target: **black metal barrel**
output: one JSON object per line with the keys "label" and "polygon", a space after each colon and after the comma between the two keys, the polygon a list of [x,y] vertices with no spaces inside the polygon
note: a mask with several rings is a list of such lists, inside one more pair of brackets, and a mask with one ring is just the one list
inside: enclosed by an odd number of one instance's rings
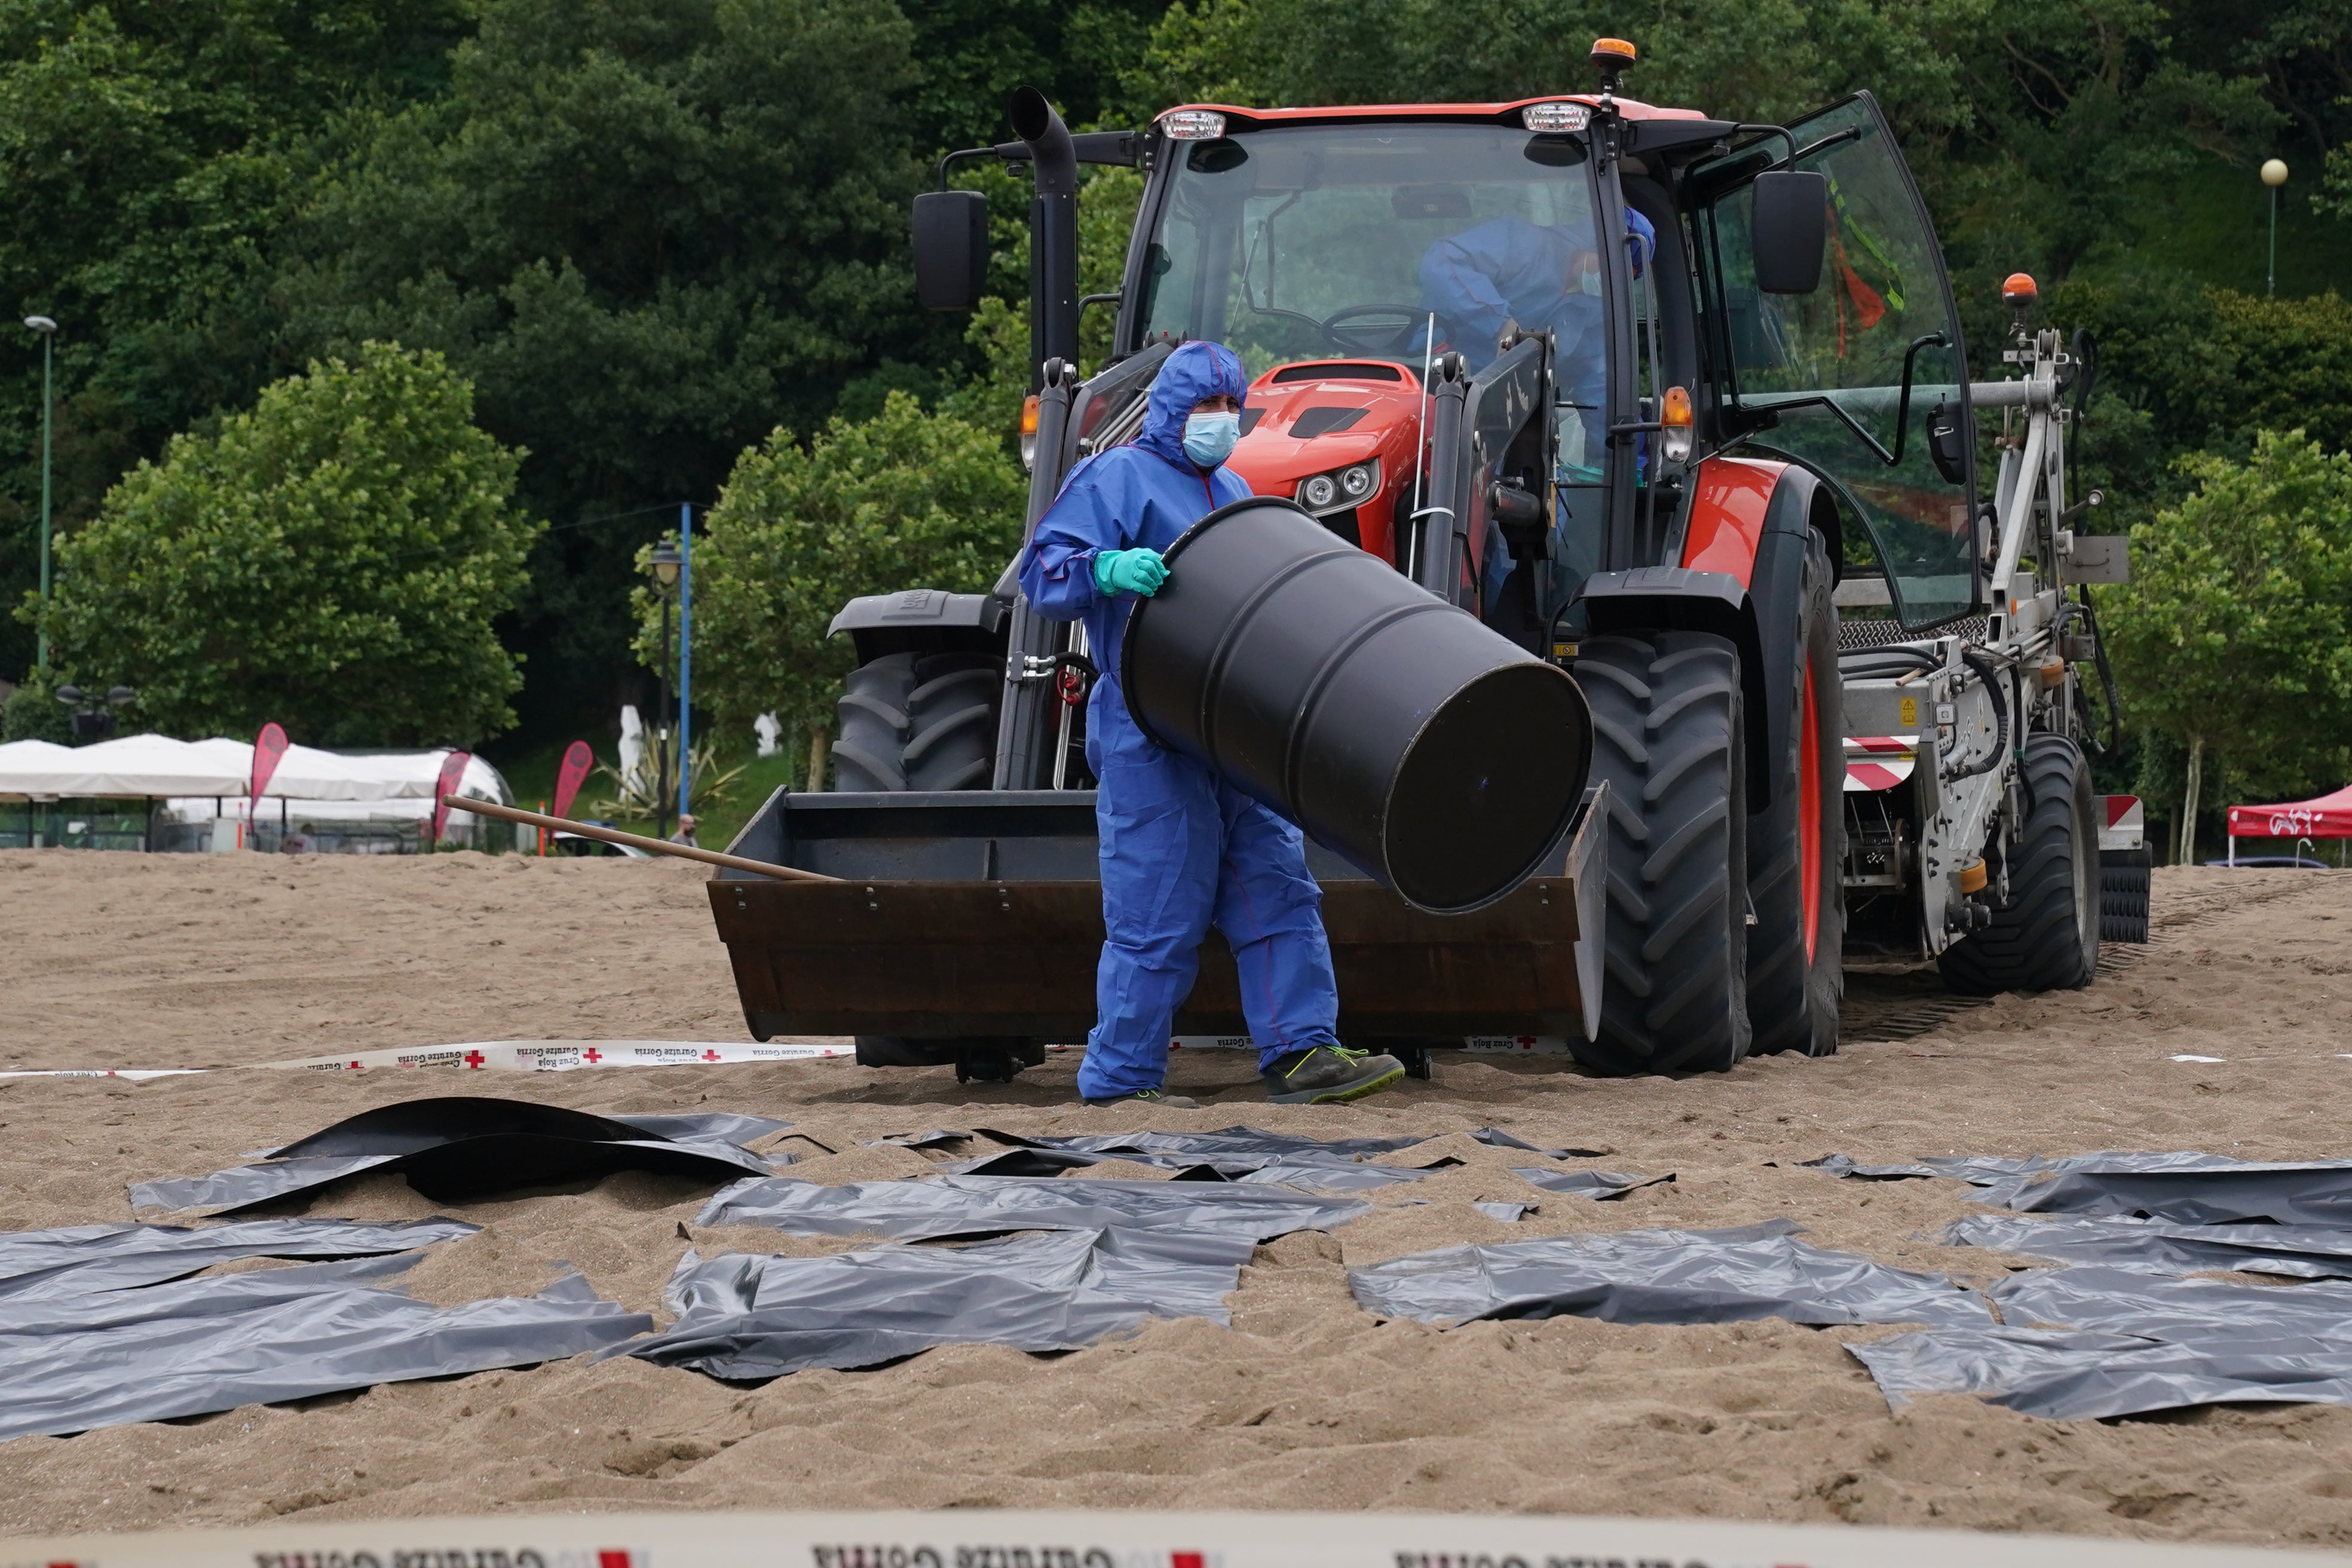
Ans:
{"label": "black metal barrel", "polygon": [[1150,738],[1202,762],[1422,910],[1465,912],[1501,898],[1539,868],[1561,840],[1581,795],[1591,759],[1590,713],[1574,680],[1335,535],[1288,500],[1254,497],[1211,512],[1171,547],[1169,583],[1131,614],[1122,647],[1121,679],[1130,712]]}

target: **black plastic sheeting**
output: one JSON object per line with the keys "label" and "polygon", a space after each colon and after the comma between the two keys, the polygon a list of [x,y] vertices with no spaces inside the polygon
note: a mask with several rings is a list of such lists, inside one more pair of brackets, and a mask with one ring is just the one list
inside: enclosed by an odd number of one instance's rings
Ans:
{"label": "black plastic sheeting", "polygon": [[[1033,1137],[982,1128],[981,1135],[1015,1146],[1002,1152],[942,1166],[951,1173],[1047,1176],[1111,1160],[1129,1161],[1170,1170],[1176,1180],[1276,1184],[1322,1194],[1357,1193],[1416,1180],[1460,1161],[1445,1158],[1420,1167],[1370,1163],[1372,1155],[1394,1152],[1433,1141],[1430,1136],[1318,1140],[1240,1126],[1206,1133],[1145,1131],[1059,1137]],[[1496,1128],[1480,1128],[1468,1135],[1490,1146],[1524,1150],[1560,1159],[1586,1152],[1541,1150]],[[890,1140],[913,1147],[936,1146],[951,1136],[942,1130]]]}
{"label": "black plastic sheeting", "polygon": [[2224,1402],[2317,1402],[2352,1405],[2352,1285],[2259,1286],[2203,1279],[2168,1279],[2122,1268],[2081,1267],[2032,1271],[1998,1283],[1990,1292],[2011,1327],[1909,1334],[1847,1348],[1868,1368],[1893,1406],[1924,1392],[1967,1393],[2029,1415],[2062,1419],[2106,1417]]}
{"label": "black plastic sheeting", "polygon": [[1022,1230],[1164,1230],[1241,1239],[1255,1243],[1298,1230],[1330,1229],[1364,1213],[1369,1205],[1352,1199],[1313,1196],[1274,1186],[943,1174],[906,1181],[826,1185],[785,1177],[739,1184],[716,1194],[696,1218],[703,1226],[757,1225],[800,1235],[881,1236],[902,1241],[982,1236]]}
{"label": "black plastic sheeting", "polygon": [[677,1174],[717,1183],[768,1173],[791,1157],[760,1158],[740,1145],[790,1126],[769,1119],[729,1112],[605,1117],[529,1101],[478,1097],[433,1097],[370,1110],[277,1150],[268,1161],[196,1177],[167,1178],[131,1187],[132,1211],[194,1216],[228,1214],[300,1196],[337,1180],[373,1170],[398,1173],[429,1202],[464,1202],[515,1188],[597,1178],[625,1170]]}
{"label": "black plastic sheeting", "polygon": [[199,1272],[214,1264],[252,1258],[349,1258],[404,1251],[474,1234],[480,1227],[455,1219],[438,1216],[416,1221],[377,1223],[305,1218],[254,1220],[203,1228],[105,1224],[0,1235],[0,1300],[16,1301],[85,1296],[95,1292],[146,1287]]}
{"label": "black plastic sheeting", "polygon": [[2094,1419],[2228,1402],[2352,1403],[2352,1345],[2331,1342],[2266,1342],[2246,1337],[2179,1343],[2110,1333],[2021,1329],[1925,1331],[1845,1347],[1867,1368],[1891,1405],[1898,1409],[1917,1394],[1938,1393],[1969,1394],[2023,1414],[2054,1419]]}
{"label": "black plastic sheeting", "polygon": [[1806,1163],[1833,1175],[1879,1179],[1951,1176],[1987,1189],[1980,1201],[2024,1212],[2109,1215],[2135,1215],[2201,1226],[2251,1222],[2352,1228],[2352,1162],[2248,1162],[2193,1152],[2155,1153],[2110,1151],[2062,1158],[1937,1157],[1908,1164],[1864,1166],[1839,1153]]}
{"label": "black plastic sheeting", "polygon": [[2122,1216],[2079,1216],[2035,1219],[1996,1214],[1966,1217],[1948,1226],[1940,1238],[1944,1245],[1977,1247],[2071,1264],[2099,1264],[2142,1272],[2178,1274],[2226,1270],[2305,1279],[2352,1279],[2352,1230],[2254,1223],[2221,1226],[2196,1226]]}
{"label": "black plastic sheeting", "polygon": [[1623,1323],[1679,1324],[1720,1323],[1775,1316],[1805,1324],[1912,1323],[1991,1323],[1992,1316],[1980,1297],[1942,1276],[1893,1268],[1853,1255],[1823,1251],[1792,1238],[1798,1227],[1786,1220],[1743,1227],[1696,1232],[1654,1230],[1571,1235],[1544,1239],[1447,1248],[1349,1271],[1350,1287],[1360,1307],[1381,1316],[1437,1321],[1580,1316]]}
{"label": "black plastic sheeting", "polygon": [[893,1247],[809,1258],[728,1255],[704,1260],[688,1251],[668,1289],[677,1321],[668,1331],[614,1352],[732,1380],[761,1380],[807,1369],[870,1367],[945,1343],[985,1342],[1034,1352],[1073,1350],[1153,1318],[1197,1317],[1228,1324],[1223,1297],[1234,1289],[1255,1244],[1249,1237],[1113,1227],[1013,1237],[961,1247]]}
{"label": "black plastic sheeting", "polygon": [[411,1253],[193,1279],[141,1289],[0,1301],[0,1439],[192,1415],[401,1381],[535,1363],[610,1347],[653,1328],[652,1320],[598,1299],[582,1277],[568,1275],[532,1299],[499,1299],[440,1309],[375,1283],[412,1266],[420,1255]]}
{"label": "black plastic sheeting", "polygon": [[1625,1193],[1650,1185],[1675,1183],[1675,1177],[1672,1172],[1659,1177],[1594,1170],[1562,1171],[1547,1168],[1513,1168],[1513,1173],[1547,1191],[1606,1202],[1622,1197]]}

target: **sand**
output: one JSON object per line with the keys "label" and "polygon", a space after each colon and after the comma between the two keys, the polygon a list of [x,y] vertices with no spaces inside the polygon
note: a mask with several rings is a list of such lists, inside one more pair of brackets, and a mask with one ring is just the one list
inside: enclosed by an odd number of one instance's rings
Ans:
{"label": "sand", "polygon": [[[809,1373],[750,1388],[625,1360],[498,1373],[0,1447],[0,1533],[52,1532],[506,1510],[1066,1506],[1538,1510],[1944,1525],[2277,1543],[2352,1543],[2352,1408],[2242,1407],[2115,1422],[2042,1422],[1948,1396],[1894,1415],[1842,1344],[1891,1329],[1626,1328],[1571,1319],[1442,1330],[1364,1316],[1347,1295],[1344,1268],[1464,1240],[1795,1217],[1817,1244],[1981,1280],[2000,1261],[1922,1239],[1972,1209],[1955,1183],[1843,1184],[1793,1163],[1839,1149],[1861,1158],[2192,1148],[2257,1157],[2341,1156],[2352,1058],[2352,876],[2327,873],[2159,871],[2156,945],[2123,955],[2089,992],[1960,1006],[1899,972],[1856,976],[1846,1049],[1829,1060],[1759,1059],[1725,1077],[1602,1081],[1552,1062],[1442,1059],[1435,1079],[1351,1109],[1267,1107],[1238,1055],[1181,1058],[1176,1083],[1215,1102],[1201,1112],[1094,1110],[1075,1104],[1069,1055],[1006,1086],[959,1088],[950,1069],[868,1071],[845,1061],[556,1075],[238,1072],[149,1081],[41,1078],[0,1081],[0,1228],[127,1218],[125,1182],[214,1169],[375,1103],[463,1089],[606,1110],[722,1107],[792,1120],[799,1174],[831,1182],[920,1173],[930,1155],[857,1141],[938,1126],[1049,1131],[1255,1124],[1320,1135],[1507,1128],[1536,1143],[1607,1149],[1606,1166],[1677,1177],[1603,1205],[1538,1192],[1507,1170],[1527,1158],[1453,1139],[1464,1165],[1380,1194],[1377,1211],[1332,1234],[1298,1234],[1260,1249],[1232,1301],[1233,1329],[1176,1321],[1062,1357],[950,1347],[879,1371]],[[26,1068],[233,1066],[320,1052],[504,1037],[745,1037],[697,868],[641,862],[156,857],[0,852],[0,1064]],[[417,1268],[412,1288],[443,1302],[536,1289],[569,1261],[609,1296],[647,1311],[686,1246],[815,1253],[848,1245],[692,1225],[707,1187],[627,1174],[585,1188],[438,1208],[487,1227]],[[394,1177],[334,1188],[308,1212],[380,1218],[437,1212]],[[1469,1208],[1486,1198],[1540,1205],[1517,1227]]]}

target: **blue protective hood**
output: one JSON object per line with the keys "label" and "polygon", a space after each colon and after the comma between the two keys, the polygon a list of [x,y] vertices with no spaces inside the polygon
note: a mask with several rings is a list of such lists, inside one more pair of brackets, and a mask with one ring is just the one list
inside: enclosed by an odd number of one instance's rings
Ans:
{"label": "blue protective hood", "polygon": [[1245,401],[1245,377],[1239,357],[1227,346],[1211,342],[1190,342],[1178,346],[1163,363],[1149,393],[1146,417],[1133,443],[1189,471],[1199,471],[1181,446],[1186,419],[1202,400],[1217,395],[1233,396],[1238,405]]}

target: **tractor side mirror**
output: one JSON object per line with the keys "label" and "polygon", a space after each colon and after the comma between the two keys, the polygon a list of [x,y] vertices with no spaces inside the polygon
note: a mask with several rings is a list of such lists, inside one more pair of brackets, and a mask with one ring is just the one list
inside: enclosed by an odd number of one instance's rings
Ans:
{"label": "tractor side mirror", "polygon": [[1820,287],[1827,237],[1827,176],[1815,172],[1780,171],[1759,174],[1753,184],[1752,253],[1759,289],[1771,294],[1808,294]]}
{"label": "tractor side mirror", "polygon": [[913,199],[912,249],[919,300],[925,310],[938,312],[968,311],[976,309],[984,289],[989,258],[987,199],[980,192],[953,190],[923,193]]}

